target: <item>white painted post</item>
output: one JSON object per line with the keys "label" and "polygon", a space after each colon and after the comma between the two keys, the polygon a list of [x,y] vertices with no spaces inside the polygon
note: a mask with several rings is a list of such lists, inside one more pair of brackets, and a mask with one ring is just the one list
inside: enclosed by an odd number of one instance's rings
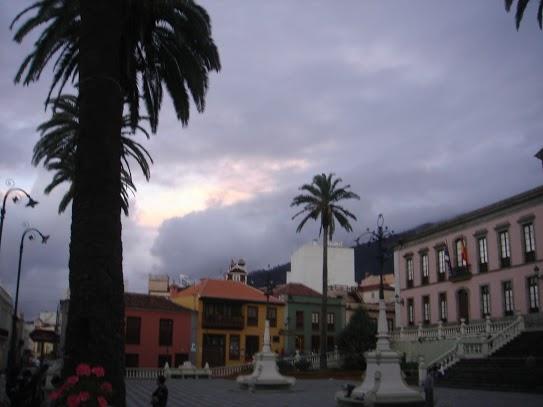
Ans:
{"label": "white painted post", "polygon": [[423,356],[419,356],[418,372],[419,374],[419,385],[422,385],[424,382],[426,378],[427,374],[427,369],[424,361],[424,357]]}
{"label": "white painted post", "polygon": [[459,340],[458,339],[457,348],[457,353],[459,356],[463,356],[465,352],[464,351],[464,343]]}
{"label": "white painted post", "polygon": [[404,337],[404,328],[402,325],[400,328],[400,339],[403,339]]}
{"label": "white painted post", "polygon": [[519,327],[520,331],[524,331],[525,327],[524,318],[523,316],[519,311],[517,315],[517,319],[519,322]]}
{"label": "white painted post", "polygon": [[465,336],[465,331],[466,327],[465,320],[464,318],[461,318],[460,332],[460,336],[463,337]]}
{"label": "white painted post", "polygon": [[418,327],[417,337],[420,338],[422,337],[422,323],[420,323],[419,322]]}
{"label": "white painted post", "polygon": [[443,335],[442,328],[443,330],[443,323],[441,319],[438,323],[438,339],[442,339]]}
{"label": "white painted post", "polygon": [[491,323],[490,316],[488,315],[486,315],[485,320],[485,332],[487,336],[491,334]]}

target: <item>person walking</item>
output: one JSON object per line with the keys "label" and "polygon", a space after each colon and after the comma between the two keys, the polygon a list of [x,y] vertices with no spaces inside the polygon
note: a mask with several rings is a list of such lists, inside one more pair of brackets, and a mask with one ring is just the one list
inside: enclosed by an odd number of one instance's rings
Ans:
{"label": "person walking", "polygon": [[165,383],[166,379],[163,375],[159,375],[157,379],[157,387],[152,395],[152,399],[151,403],[153,407],[166,407],[168,398],[168,389]]}
{"label": "person walking", "polygon": [[428,407],[433,407],[434,403],[434,368],[433,368],[429,370],[427,375],[423,383],[424,390],[425,394],[425,406]]}

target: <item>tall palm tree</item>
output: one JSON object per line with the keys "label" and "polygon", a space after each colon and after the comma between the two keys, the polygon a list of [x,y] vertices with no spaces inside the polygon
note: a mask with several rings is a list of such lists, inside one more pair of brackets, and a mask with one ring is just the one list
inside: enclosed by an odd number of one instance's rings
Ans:
{"label": "tall palm tree", "polygon": [[[517,5],[515,17],[516,27],[518,31],[525,11],[528,4],[530,0],[518,0]],[[539,3],[537,13],[537,18],[540,29],[543,29],[543,0],[539,0]],[[507,12],[509,12],[514,1],[515,0],[505,0],[505,7]]]}
{"label": "tall palm tree", "polygon": [[[48,194],[59,185],[65,182],[70,184],[69,188],[59,203],[58,213],[62,213],[73,198],[74,191],[73,182],[75,175],[75,159],[79,129],[79,105],[77,96],[71,95],[61,95],[60,97],[51,99],[49,103],[52,107],[52,117],[41,124],[37,129],[40,133],[40,138],[34,147],[32,162],[35,167],[43,160],[43,165],[47,170],[56,172],[52,181],[43,191]],[[122,120],[121,143],[121,207],[124,213],[128,216],[129,202],[129,192],[135,193],[136,189],[132,176],[129,158],[135,160],[147,181],[150,177],[150,166],[148,162],[153,163],[152,158],[146,149],[139,143],[133,140],[134,132],[131,127],[129,115],[124,115]],[[138,124],[136,128],[149,138],[149,133]]]}
{"label": "tall palm tree", "polygon": [[340,186],[342,178],[334,178],[333,172],[327,175],[323,173],[314,176],[311,184],[304,184],[298,189],[304,192],[293,198],[290,207],[303,206],[303,209],[296,213],[292,218],[293,219],[303,214],[304,216],[297,228],[297,234],[301,231],[308,220],[316,220],[320,218],[320,226],[319,235],[323,235],[322,298],[320,332],[320,368],[326,368],[326,336],[328,276],[328,240],[332,238],[335,231],[335,222],[337,221],[341,227],[350,232],[352,228],[349,219],[356,220],[356,216],[346,209],[339,205],[339,202],[348,199],[360,199],[359,195],[349,190],[351,185]]}
{"label": "tall palm tree", "polygon": [[22,63],[15,80],[26,85],[39,79],[46,65],[53,60],[53,79],[50,90],[60,92],[67,82],[78,83],[80,132],[76,145],[70,252],[70,303],[64,355],[64,375],[72,373],[77,363],[84,361],[103,366],[114,388],[112,405],[122,407],[126,406],[124,380],[124,296],[120,210],[121,206],[121,135],[123,106],[129,111],[133,129],[141,119],[139,103],[143,100],[152,132],[156,132],[164,84],[171,97],[179,120],[186,126],[189,118],[189,92],[199,112],[203,110],[209,71],[220,70],[219,54],[212,38],[210,20],[206,11],[191,0],[40,0],[16,16],[14,24],[27,17],[15,33],[15,40],[20,42],[31,32],[39,27],[42,32],[34,43],[34,49]]}

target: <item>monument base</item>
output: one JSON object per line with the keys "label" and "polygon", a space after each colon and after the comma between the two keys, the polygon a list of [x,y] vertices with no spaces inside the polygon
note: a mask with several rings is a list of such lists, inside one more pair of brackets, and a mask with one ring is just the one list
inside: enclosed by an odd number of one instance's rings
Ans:
{"label": "monument base", "polygon": [[241,388],[258,389],[280,389],[289,388],[295,384],[295,378],[281,375],[278,370],[276,362],[277,355],[275,353],[263,351],[255,355],[255,362],[254,371],[249,375],[238,376],[236,380]]}
{"label": "monument base", "polygon": [[368,406],[424,406],[425,400],[424,396],[418,389],[410,387],[403,380],[400,367],[400,358],[398,354],[391,350],[382,351],[376,350],[366,354],[367,367],[364,381],[358,386],[353,389],[349,396],[345,391],[340,391],[336,393],[337,406],[365,405]]}

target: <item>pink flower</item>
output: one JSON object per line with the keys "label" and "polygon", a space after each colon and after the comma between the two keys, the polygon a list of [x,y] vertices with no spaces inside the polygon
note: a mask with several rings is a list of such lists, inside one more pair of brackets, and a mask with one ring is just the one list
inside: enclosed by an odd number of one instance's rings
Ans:
{"label": "pink flower", "polygon": [[102,377],[105,375],[105,371],[103,367],[99,366],[95,366],[97,367],[93,367],[91,371],[97,377]]}
{"label": "pink flower", "polygon": [[85,402],[89,400],[90,399],[90,395],[89,392],[83,391],[85,392],[80,392],[78,396],[81,402]]}
{"label": "pink flower", "polygon": [[112,391],[112,387],[111,383],[107,382],[103,382],[100,387],[102,391],[103,391],[107,393],[111,393]]}
{"label": "pink flower", "polygon": [[49,395],[49,399],[52,400],[56,400],[61,397],[62,393],[61,389],[56,391],[52,391]]}
{"label": "pink flower", "polygon": [[80,364],[76,367],[76,374],[79,376],[90,376],[91,372],[91,369],[89,365],[87,364],[82,364],[84,363]]}
{"label": "pink flower", "polygon": [[67,406],[70,407],[79,407],[79,406],[81,402],[79,395],[77,395],[73,394],[75,395],[70,395],[67,400]]}
{"label": "pink flower", "polygon": [[71,376],[67,378],[66,383],[67,385],[72,386],[76,384],[79,380],[78,376]]}
{"label": "pink flower", "polygon": [[104,397],[100,396],[97,399],[99,407],[107,407],[108,404],[106,399]]}

